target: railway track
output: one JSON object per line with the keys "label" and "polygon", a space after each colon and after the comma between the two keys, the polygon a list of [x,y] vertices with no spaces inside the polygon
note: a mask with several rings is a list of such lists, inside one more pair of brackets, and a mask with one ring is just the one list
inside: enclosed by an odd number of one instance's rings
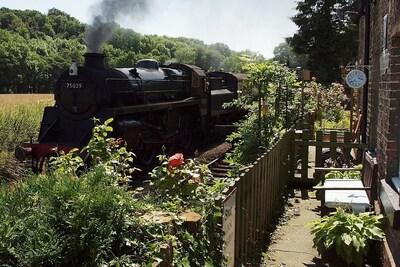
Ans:
{"label": "railway track", "polygon": [[230,164],[223,161],[225,157],[225,153],[224,155],[220,157],[213,160],[207,164],[208,167],[212,173],[214,178],[223,178],[227,177],[229,171],[233,170],[232,166]]}

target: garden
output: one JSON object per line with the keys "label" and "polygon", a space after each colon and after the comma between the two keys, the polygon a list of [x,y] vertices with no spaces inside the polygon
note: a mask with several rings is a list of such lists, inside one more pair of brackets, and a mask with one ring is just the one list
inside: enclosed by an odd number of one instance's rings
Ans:
{"label": "garden", "polygon": [[[225,190],[235,173],[224,179],[214,179],[208,167],[179,153],[172,156],[159,155],[159,165],[149,173],[150,181],[144,188],[133,188],[128,185],[135,179],[135,155],[126,149],[124,141],[112,137],[112,118],[101,125],[96,120],[92,138],[87,146],[81,150],[75,149],[66,154],[57,150],[59,156],[51,159],[45,173],[33,174],[11,159],[15,144],[34,138],[37,133],[43,109],[50,102],[40,102],[10,108],[0,114],[0,125],[3,130],[0,134],[0,177],[1,181],[0,208],[0,262],[5,266],[150,266],[163,263],[178,266],[224,266],[222,220],[221,206],[217,199],[223,199]],[[234,148],[227,156],[226,161],[239,168],[250,164],[278,139],[307,111],[317,114],[321,126],[337,124],[348,128],[348,114],[340,106],[344,99],[343,88],[338,84],[323,86],[316,81],[302,82],[292,71],[277,63],[246,60],[247,77],[241,98],[230,105],[237,105],[249,111],[246,118],[238,123],[238,130],[226,138],[234,144]],[[372,238],[381,237],[374,226],[365,232],[365,225],[375,225],[373,220],[348,218],[337,210],[337,214],[345,221],[352,220],[356,228],[363,232],[355,237],[347,234],[337,248],[339,253],[350,253],[346,246],[356,247],[357,252],[366,247],[362,242],[365,234]],[[328,248],[335,244],[337,235],[327,235],[323,231],[338,233],[340,227],[354,233],[354,229],[331,222],[324,217],[312,230],[318,236],[333,236],[328,241],[317,237],[316,246]],[[352,251],[353,262],[359,263],[359,255]],[[88,166],[81,156],[83,152],[90,161]]]}

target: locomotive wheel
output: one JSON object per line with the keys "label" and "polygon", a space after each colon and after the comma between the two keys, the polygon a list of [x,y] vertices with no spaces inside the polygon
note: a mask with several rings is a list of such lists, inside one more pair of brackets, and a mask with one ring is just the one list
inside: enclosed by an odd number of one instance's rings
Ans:
{"label": "locomotive wheel", "polygon": [[145,165],[149,165],[149,164],[153,163],[156,158],[157,151],[155,145],[153,144],[145,144],[142,149],[139,150],[137,155],[139,160]]}
{"label": "locomotive wheel", "polygon": [[48,167],[49,161],[48,163],[49,159],[46,157],[42,157],[38,158],[32,158],[32,160],[31,167],[33,172],[37,174],[43,173],[46,171],[46,167]]}
{"label": "locomotive wheel", "polygon": [[169,128],[167,116],[162,117],[161,134],[161,138],[164,142],[161,147],[160,145],[161,151],[160,149],[160,154],[171,155],[173,152],[175,148],[176,144],[176,137],[173,135],[176,135],[172,132],[177,130],[171,129]]}
{"label": "locomotive wheel", "polygon": [[192,144],[193,138],[193,126],[194,128],[192,117],[191,119],[190,114],[184,114],[180,117],[178,127],[178,135],[177,142],[181,147],[185,149],[189,148]]}
{"label": "locomotive wheel", "polygon": [[170,139],[169,137],[169,141],[171,142],[163,144],[163,151],[160,151],[163,153],[168,156],[172,154],[175,149],[175,138],[171,137]]}

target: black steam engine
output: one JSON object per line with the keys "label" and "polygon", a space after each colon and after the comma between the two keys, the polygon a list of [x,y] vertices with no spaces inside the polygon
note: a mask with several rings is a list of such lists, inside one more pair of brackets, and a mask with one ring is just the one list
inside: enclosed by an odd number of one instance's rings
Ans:
{"label": "black steam engine", "polygon": [[231,114],[235,110],[222,108],[223,103],[231,101],[237,97],[240,79],[236,76],[225,72],[216,72],[208,73],[196,66],[175,63],[167,66],[160,66],[156,60],[140,60],[135,68],[118,68],[114,69],[106,68],[104,64],[104,55],[99,53],[86,53],[84,66],[77,66],[76,62],[72,62],[71,68],[60,75],[55,88],[55,106],[45,108],[38,139],[36,142],[26,143],[16,150],[16,157],[22,160],[28,156],[33,158],[33,170],[41,170],[44,159],[54,155],[54,147],[66,152],[75,147],[82,147],[87,144],[91,136],[94,124],[92,118],[96,118],[102,121],[113,117],[114,136],[125,140],[129,148],[133,150],[141,161],[146,164],[153,160],[163,145],[170,151],[176,146],[183,148],[189,147],[192,143],[195,133],[207,133],[217,121],[227,115]]}

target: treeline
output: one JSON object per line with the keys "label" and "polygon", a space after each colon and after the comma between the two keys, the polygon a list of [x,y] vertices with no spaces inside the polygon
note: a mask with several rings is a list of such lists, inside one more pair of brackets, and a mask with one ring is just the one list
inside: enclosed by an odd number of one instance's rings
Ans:
{"label": "treeline", "polygon": [[[60,73],[70,65],[72,59],[76,59],[82,63],[83,55],[86,51],[85,36],[86,25],[66,13],[54,8],[49,10],[47,14],[43,14],[38,11],[28,10],[23,11],[0,8],[0,93],[46,93],[51,91]],[[208,45],[199,40],[181,37],[177,38],[153,35],[143,35],[133,30],[117,27],[112,36],[102,48],[107,57],[108,67],[133,67],[138,59],[149,58],[157,59],[161,64],[172,62],[180,62],[196,65],[208,70],[217,70],[222,69],[238,72],[242,70],[243,63],[240,58],[245,54],[252,54],[252,51],[234,52],[226,44],[220,43]]]}

